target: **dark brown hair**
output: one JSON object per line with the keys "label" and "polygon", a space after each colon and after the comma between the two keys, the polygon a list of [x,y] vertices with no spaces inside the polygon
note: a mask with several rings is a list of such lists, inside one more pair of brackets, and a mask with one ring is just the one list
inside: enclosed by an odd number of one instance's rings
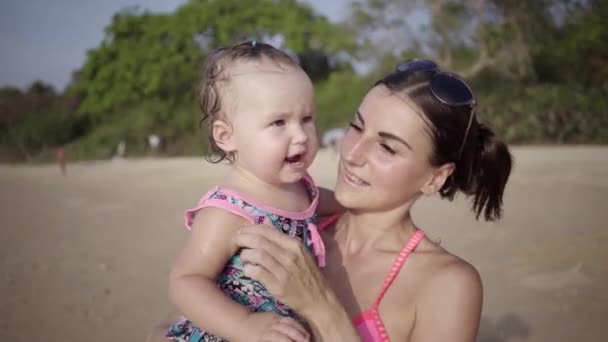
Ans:
{"label": "dark brown hair", "polygon": [[[482,212],[486,220],[491,221],[501,218],[504,189],[510,175],[512,164],[512,158],[507,146],[495,136],[494,132],[487,126],[478,122],[475,113],[475,106],[450,106],[439,101],[433,94],[431,88],[431,81],[436,71],[421,71],[410,73],[396,71],[377,81],[374,86],[382,85],[398,95],[405,95],[419,107],[424,115],[423,119],[429,125],[433,142],[433,153],[430,157],[430,163],[436,167],[450,162],[455,164],[455,169],[439,191],[440,197],[452,200],[459,190],[468,196],[472,196],[472,206],[478,220]],[[471,115],[473,115],[468,134],[466,133]]]}
{"label": "dark brown hair", "polygon": [[199,105],[202,112],[201,124],[207,120],[207,130],[210,153],[205,157],[209,162],[218,163],[224,160],[230,162],[234,162],[234,155],[222,150],[216,143],[212,135],[213,123],[218,119],[223,118],[223,111],[222,107],[223,99],[222,89],[225,88],[226,83],[230,81],[230,74],[225,70],[238,61],[259,61],[265,59],[275,62],[279,65],[286,66],[296,67],[300,68],[299,64],[286,53],[268,44],[255,41],[246,41],[233,46],[220,48],[213,51],[206,59],[204,63],[201,83],[199,95]]}

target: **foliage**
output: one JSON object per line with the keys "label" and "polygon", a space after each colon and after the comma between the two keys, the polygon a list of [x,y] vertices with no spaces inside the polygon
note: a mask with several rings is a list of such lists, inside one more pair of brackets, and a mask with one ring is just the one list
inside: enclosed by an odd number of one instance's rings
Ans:
{"label": "foliage", "polygon": [[[535,1],[493,0],[353,0],[347,20],[342,23],[332,23],[308,6],[293,0],[252,0],[245,3],[239,0],[190,0],[172,13],[158,14],[131,8],[116,13],[105,30],[105,37],[98,47],[89,51],[83,67],[73,73],[72,81],[61,94],[39,80],[26,89],[10,87],[0,88],[0,161],[34,161],[51,158],[54,147],[66,144],[71,159],[111,158],[119,141],[126,141],[128,155],[146,155],[148,134],[163,136],[165,154],[203,154],[206,149],[196,98],[200,63],[212,49],[247,39],[267,41],[297,57],[315,83],[319,131],[343,125],[348,121],[373,81],[392,69],[401,60],[416,57],[436,59],[445,69],[456,71],[470,80],[479,100],[478,115],[510,143],[608,143],[608,46],[608,24],[602,19],[608,16],[608,2],[597,0],[539,0]],[[368,74],[355,72],[357,64],[367,66]]]}

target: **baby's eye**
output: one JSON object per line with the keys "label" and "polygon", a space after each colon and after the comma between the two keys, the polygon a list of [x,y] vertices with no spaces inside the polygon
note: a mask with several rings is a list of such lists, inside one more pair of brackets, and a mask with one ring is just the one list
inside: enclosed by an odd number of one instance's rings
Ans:
{"label": "baby's eye", "polygon": [[285,120],[281,119],[282,120],[277,120],[271,123],[272,126],[281,127],[285,126],[286,123]]}
{"label": "baby's eye", "polygon": [[308,123],[313,122],[314,119],[313,116],[307,116],[303,118],[302,121],[304,123]]}

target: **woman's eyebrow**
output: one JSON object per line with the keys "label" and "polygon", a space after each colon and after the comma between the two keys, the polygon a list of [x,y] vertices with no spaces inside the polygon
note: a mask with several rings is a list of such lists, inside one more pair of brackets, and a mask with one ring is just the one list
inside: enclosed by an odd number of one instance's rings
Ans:
{"label": "woman's eyebrow", "polygon": [[365,124],[365,120],[363,119],[362,115],[358,109],[356,112],[356,113],[357,118],[362,122],[360,123]]}
{"label": "woman's eyebrow", "polygon": [[[403,144],[409,149],[413,151],[413,149],[409,143],[403,139],[391,133],[385,132],[379,132],[378,135],[383,138],[393,140],[395,140]],[[357,118],[360,120],[363,125],[365,125],[365,121],[362,116],[362,115],[358,109],[356,113]]]}
{"label": "woman's eyebrow", "polygon": [[413,150],[410,144],[408,143],[403,139],[391,133],[385,132],[379,132],[378,135],[383,138],[388,139],[395,140],[403,144],[408,148],[413,151]]}

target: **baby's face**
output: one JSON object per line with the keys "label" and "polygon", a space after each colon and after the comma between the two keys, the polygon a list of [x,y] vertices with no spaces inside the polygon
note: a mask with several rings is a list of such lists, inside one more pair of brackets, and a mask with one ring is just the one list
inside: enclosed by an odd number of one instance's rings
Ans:
{"label": "baby's face", "polygon": [[268,183],[292,183],[301,179],[312,162],[318,149],[318,140],[315,122],[315,110],[313,85],[309,78],[301,69],[291,66],[281,66],[271,61],[255,61],[234,65],[230,72],[230,80],[225,90],[223,107],[233,128],[233,139],[236,149],[236,164]]}

